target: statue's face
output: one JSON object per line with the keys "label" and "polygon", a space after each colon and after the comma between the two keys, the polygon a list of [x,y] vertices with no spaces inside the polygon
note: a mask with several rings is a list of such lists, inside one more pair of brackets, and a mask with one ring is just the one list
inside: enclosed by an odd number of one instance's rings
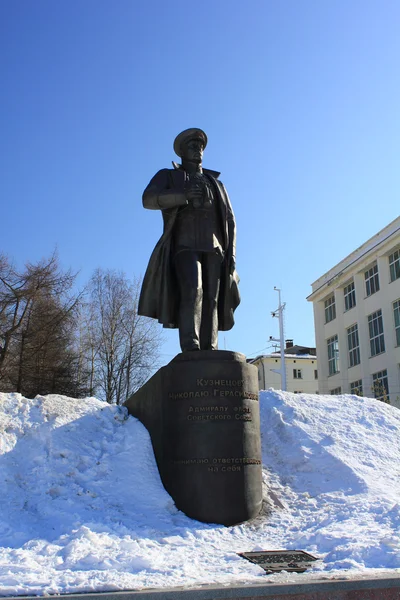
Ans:
{"label": "statue's face", "polygon": [[192,138],[183,144],[182,149],[182,158],[188,161],[201,163],[203,158],[204,144],[202,140],[198,138]]}

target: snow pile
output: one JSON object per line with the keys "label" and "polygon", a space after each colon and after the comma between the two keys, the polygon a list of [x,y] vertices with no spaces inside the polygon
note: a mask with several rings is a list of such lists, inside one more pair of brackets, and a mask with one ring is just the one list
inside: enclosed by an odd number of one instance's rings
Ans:
{"label": "snow pile", "polygon": [[262,569],[237,556],[237,552],[260,550],[302,549],[321,558],[307,575],[281,573],[267,577],[268,581],[280,582],[307,578],[376,574],[389,570],[400,572],[400,410],[377,401],[353,396],[331,396],[297,395],[270,390],[261,394],[262,440],[265,487],[264,513],[254,521],[230,528],[193,521],[177,510],[160,481],[147,431],[138,421],[126,415],[125,409],[107,405],[93,398],[77,400],[55,395],[28,400],[17,394],[0,394],[0,595],[81,592],[220,583],[258,582],[267,581]]}

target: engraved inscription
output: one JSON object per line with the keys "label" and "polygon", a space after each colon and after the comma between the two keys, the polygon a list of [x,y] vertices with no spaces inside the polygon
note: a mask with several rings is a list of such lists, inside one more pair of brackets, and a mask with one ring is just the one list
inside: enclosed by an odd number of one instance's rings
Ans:
{"label": "engraved inscription", "polygon": [[223,467],[216,466],[212,466],[208,467],[208,471],[216,473],[217,472],[237,472],[241,471],[242,467],[239,465],[230,465],[228,466],[221,466]]}
{"label": "engraved inscription", "polygon": [[222,466],[220,467],[247,465],[261,465],[261,460],[253,458],[243,457],[230,457],[210,458],[204,457],[206,458],[196,458],[180,459],[172,461],[174,465],[210,465],[214,467]]}
{"label": "engraved inscription", "polygon": [[223,414],[207,414],[205,415],[188,415],[187,418],[188,421],[227,421],[232,420],[232,416],[231,415]]}
{"label": "engraved inscription", "polygon": [[[258,401],[258,393],[253,393],[242,390],[222,390],[214,389],[212,393],[212,397],[236,398],[240,398],[253,400]],[[179,399],[209,398],[211,394],[210,394],[209,390],[202,390],[197,392],[191,391],[170,392],[167,397],[174,400]]]}
{"label": "engraved inscription", "polygon": [[198,378],[196,381],[196,385],[201,387],[206,386],[230,386],[235,387],[244,385],[244,380],[217,379],[208,379]]}
{"label": "engraved inscription", "polygon": [[236,473],[241,471],[243,466],[250,465],[261,465],[261,460],[253,458],[241,457],[228,457],[210,458],[204,457],[206,458],[192,458],[176,460],[172,461],[174,465],[185,466],[201,465],[206,467],[208,472],[213,473]]}
{"label": "engraved inscription", "polygon": [[261,460],[252,458],[245,457],[242,457],[238,458],[215,458],[211,459],[213,464],[236,464],[249,465],[254,464],[258,465],[261,464]]}
{"label": "engraved inscription", "polygon": [[216,397],[216,396],[223,397],[236,397],[255,400],[258,400],[258,394],[256,393],[252,393],[241,390],[222,390],[214,389],[213,392],[213,396]]}
{"label": "engraved inscription", "polygon": [[187,391],[181,392],[170,392],[168,396],[170,400],[171,399],[179,399],[200,398],[205,398],[210,396],[208,395],[210,395],[208,390],[203,390],[200,392]]}
{"label": "engraved inscription", "polygon": [[190,406],[189,408],[189,412],[224,412],[228,411],[229,406]]}
{"label": "engraved inscription", "polygon": [[233,407],[229,406],[214,405],[210,406],[196,406],[191,405],[188,410],[187,420],[191,422],[214,421],[229,421],[233,420],[238,421],[252,421],[252,415],[250,407],[236,406]]}
{"label": "engraved inscription", "polygon": [[192,458],[190,459],[185,459],[175,460],[174,459],[173,464],[178,465],[191,465],[204,464],[208,464],[213,459],[203,458]]}
{"label": "engraved inscription", "polygon": [[[250,392],[243,389],[245,382],[243,379],[211,379],[197,378],[194,387],[201,388],[207,387],[212,389],[189,390],[169,392],[168,398],[172,400],[178,400],[207,398],[211,397],[218,398],[237,398],[248,399],[258,401],[259,397],[258,393]],[[238,389],[220,389],[225,387],[230,388],[240,388]]]}
{"label": "engraved inscription", "polygon": [[[187,421],[221,421],[232,420],[232,415],[226,414],[228,410],[229,406],[190,406],[187,417]],[[191,413],[210,413],[208,414],[193,414]]]}

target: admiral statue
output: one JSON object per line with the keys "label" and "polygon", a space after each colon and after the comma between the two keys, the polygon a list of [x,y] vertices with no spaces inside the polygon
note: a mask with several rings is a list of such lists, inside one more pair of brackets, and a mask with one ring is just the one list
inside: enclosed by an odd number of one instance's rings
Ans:
{"label": "admiral statue", "polygon": [[163,169],[157,172],[143,193],[143,206],[148,209],[161,210],[164,224],[163,233],[152,254],[145,275],[141,291],[138,311],[140,315],[155,318],[165,327],[179,328],[181,351],[212,350],[218,349],[218,330],[230,330],[234,323],[234,311],[239,303],[238,278],[235,268],[235,219],[226,189],[219,179],[219,173],[202,167],[203,152],[207,144],[207,136],[201,129],[193,128],[184,131],[177,136],[174,142],[174,151],[181,159],[181,164],[173,163],[173,169]]}

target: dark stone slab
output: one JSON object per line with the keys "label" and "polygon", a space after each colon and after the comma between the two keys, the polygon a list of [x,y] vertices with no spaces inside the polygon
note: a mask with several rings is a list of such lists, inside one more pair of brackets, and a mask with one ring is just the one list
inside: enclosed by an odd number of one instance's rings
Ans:
{"label": "dark stone slab", "polygon": [[201,521],[231,525],[245,521],[258,515],[262,502],[262,481],[257,369],[254,365],[247,364],[243,354],[225,351],[199,351],[181,353],[166,366],[160,369],[146,384],[125,403],[129,413],[141,420],[150,433],[157,463],[163,484],[174,500],[178,508],[191,517]]}
{"label": "dark stone slab", "polygon": [[303,573],[312,566],[313,561],[320,560],[304,551],[294,550],[280,550],[278,551],[269,551],[247,552],[239,553],[240,556],[261,567],[269,574],[282,571]]}

